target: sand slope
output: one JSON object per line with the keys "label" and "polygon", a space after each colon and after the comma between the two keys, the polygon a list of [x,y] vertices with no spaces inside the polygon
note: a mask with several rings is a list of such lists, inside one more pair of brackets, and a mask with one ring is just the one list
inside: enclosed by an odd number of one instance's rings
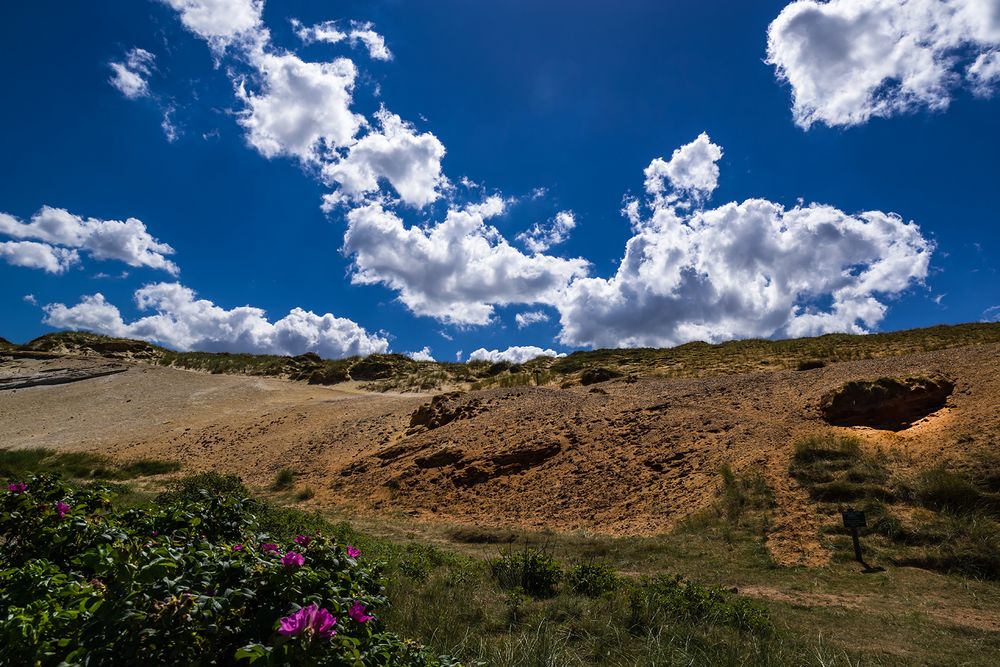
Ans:
{"label": "sand slope", "polygon": [[795,439],[827,428],[817,408],[821,395],[851,379],[936,373],[957,383],[947,407],[909,428],[898,432],[851,428],[873,446],[891,447],[920,467],[1000,445],[1000,345],[987,345],[885,359],[841,363],[809,371],[782,371],[693,379],[619,379],[589,387],[496,389],[448,396],[423,413],[421,426],[410,428],[411,416],[430,396],[363,393],[350,384],[323,388],[274,379],[213,375],[135,364],[123,373],[61,385],[0,392],[0,447],[42,446],[97,450],[122,458],[152,456],[183,461],[187,470],[214,469],[241,474],[249,483],[265,486],[281,467],[291,467],[317,493],[310,506],[349,506],[358,511],[404,511],[419,520],[646,535],[667,529],[712,502],[718,487],[718,468],[727,463],[738,472],[761,469],[775,488],[779,511],[769,545],[780,562],[815,564],[827,559],[816,538],[815,517],[804,493],[786,474]]}

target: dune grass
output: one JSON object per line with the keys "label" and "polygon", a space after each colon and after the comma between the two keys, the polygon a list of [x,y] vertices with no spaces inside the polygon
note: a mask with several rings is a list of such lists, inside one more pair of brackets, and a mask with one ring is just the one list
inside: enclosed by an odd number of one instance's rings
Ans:
{"label": "dune grass", "polygon": [[281,377],[325,385],[354,380],[365,382],[365,388],[374,391],[423,392],[463,385],[473,389],[540,385],[573,386],[598,369],[624,377],[704,377],[713,375],[785,370],[811,371],[835,362],[890,357],[942,349],[1000,342],[1000,323],[970,323],[865,335],[839,334],[787,340],[741,340],[715,344],[693,342],[671,348],[605,349],[575,352],[563,358],[543,357],[520,364],[480,361],[467,363],[416,361],[400,354],[380,354],[335,360],[322,359],[312,352],[295,357],[201,352],[178,352],[144,342],[113,338],[85,332],[63,332],[48,334],[15,349],[45,351],[69,350],[109,355],[127,354],[168,366],[218,373]]}
{"label": "dune grass", "polygon": [[61,452],[46,448],[30,448],[26,449],[0,449],[0,477],[16,478],[32,472],[39,473],[57,474],[69,479],[117,481],[162,475],[179,471],[181,467],[178,462],[152,459],[142,459],[119,464],[104,456],[88,452]]}
{"label": "dune grass", "polygon": [[1000,474],[1000,461],[995,457],[980,457],[973,470],[961,470],[944,466],[907,473],[894,472],[891,459],[885,452],[866,450],[857,438],[827,433],[797,442],[789,472],[817,503],[817,510],[825,519],[825,531],[834,545],[845,548],[849,541],[847,530],[841,526],[839,512],[848,507],[865,510],[869,524],[862,533],[872,538],[870,547],[879,558],[901,565],[910,565],[970,577],[1000,580],[1000,495],[989,486]]}

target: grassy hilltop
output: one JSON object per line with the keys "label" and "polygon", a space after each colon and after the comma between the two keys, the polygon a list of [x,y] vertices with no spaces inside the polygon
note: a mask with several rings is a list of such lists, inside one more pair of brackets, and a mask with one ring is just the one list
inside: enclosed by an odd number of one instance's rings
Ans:
{"label": "grassy hilltop", "polygon": [[[351,380],[366,382],[371,390],[424,391],[457,385],[474,389],[539,384],[574,384],[623,375],[642,377],[700,377],[761,371],[812,368],[835,362],[898,356],[919,352],[1000,342],[1000,323],[969,323],[865,335],[832,334],[816,337],[782,340],[747,339],[716,344],[694,342],[671,348],[605,349],[575,352],[563,358],[541,357],[522,364],[478,362],[461,363],[415,361],[401,354],[379,354],[335,360],[323,359],[311,352],[293,357],[231,353],[179,352],[142,341],[110,337],[84,332],[61,332],[48,334],[11,349],[27,352],[83,354],[130,358],[167,366],[218,373],[281,377],[318,384],[334,384]],[[0,350],[8,342],[0,338]]]}

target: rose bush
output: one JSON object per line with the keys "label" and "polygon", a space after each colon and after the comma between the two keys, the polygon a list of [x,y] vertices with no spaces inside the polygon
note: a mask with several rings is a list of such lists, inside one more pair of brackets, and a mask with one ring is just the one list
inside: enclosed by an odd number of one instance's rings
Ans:
{"label": "rose bush", "polygon": [[261,530],[260,507],[238,483],[226,489],[186,487],[182,493],[164,493],[153,506],[122,511],[113,507],[114,491],[107,486],[73,487],[54,477],[36,476],[14,482],[0,494],[0,665],[264,664],[269,665],[456,665],[450,658],[433,656],[423,648],[388,631],[377,612],[386,605],[379,563],[365,560],[356,549],[320,534],[285,540]]}

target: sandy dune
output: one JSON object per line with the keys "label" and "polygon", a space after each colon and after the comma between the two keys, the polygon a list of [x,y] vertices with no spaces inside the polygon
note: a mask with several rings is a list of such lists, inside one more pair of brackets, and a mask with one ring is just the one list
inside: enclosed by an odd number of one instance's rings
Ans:
{"label": "sandy dune", "polygon": [[132,363],[126,372],[62,385],[0,391],[0,447],[40,446],[95,450],[121,458],[152,456],[183,461],[187,470],[213,469],[241,474],[250,484],[266,486],[280,467],[292,467],[317,494],[307,505],[348,507],[361,512],[405,512],[419,520],[647,535],[667,529],[714,499],[720,465],[730,464],[737,472],[760,468],[775,487],[779,507],[769,545],[780,562],[818,564],[827,558],[816,538],[815,516],[804,494],[787,474],[793,443],[800,436],[829,428],[816,409],[821,395],[851,379],[936,373],[952,378],[957,385],[946,407],[901,432],[851,428],[873,446],[890,447],[913,465],[927,465],[1000,444],[1000,344],[939,351],[897,358],[841,363],[810,371],[782,371],[693,379],[620,379],[589,387],[496,389],[448,396],[422,412],[426,425],[410,428],[411,416],[430,396],[365,393],[350,384],[320,387],[274,379],[213,375]]}

